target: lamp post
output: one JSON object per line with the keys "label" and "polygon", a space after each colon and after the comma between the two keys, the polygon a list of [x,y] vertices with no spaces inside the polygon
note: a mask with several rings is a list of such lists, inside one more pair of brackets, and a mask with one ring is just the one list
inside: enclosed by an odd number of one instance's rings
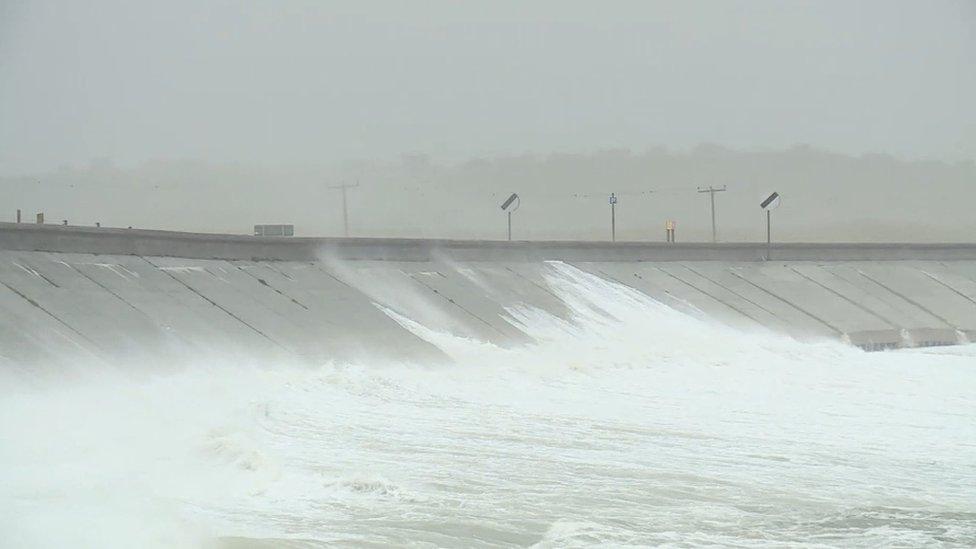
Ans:
{"label": "lamp post", "polygon": [[760,203],[760,207],[766,212],[767,246],[766,261],[770,260],[771,256],[771,211],[779,206],[781,202],[779,192],[773,192]]}
{"label": "lamp post", "polygon": [[[501,206],[502,210],[507,212],[508,226],[508,241],[512,241],[512,213],[520,207],[520,198],[516,193],[512,193]],[[514,201],[515,207],[510,209]]]}
{"label": "lamp post", "polygon": [[615,243],[615,206],[618,200],[614,192],[610,194],[609,201],[611,212],[611,241]]}

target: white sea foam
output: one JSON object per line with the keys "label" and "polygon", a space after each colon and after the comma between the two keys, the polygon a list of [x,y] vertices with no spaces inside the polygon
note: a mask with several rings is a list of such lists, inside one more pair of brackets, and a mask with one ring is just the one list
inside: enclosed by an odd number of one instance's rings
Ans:
{"label": "white sea foam", "polygon": [[15,547],[169,547],[213,544],[229,547],[269,539],[268,546],[350,544],[537,547],[679,545],[791,546],[976,545],[976,353],[973,346],[926,351],[867,353],[832,342],[802,343],[771,334],[746,334],[686,316],[639,293],[562,264],[550,264],[547,282],[573,313],[570,322],[521,305],[510,310],[513,321],[533,337],[535,344],[510,349],[452,335],[386,308],[389,315],[454,358],[454,365],[392,364],[328,364],[312,369],[286,365],[194,364],[154,376],[131,376],[114,369],[60,383],[6,383],[0,396],[0,545]]}

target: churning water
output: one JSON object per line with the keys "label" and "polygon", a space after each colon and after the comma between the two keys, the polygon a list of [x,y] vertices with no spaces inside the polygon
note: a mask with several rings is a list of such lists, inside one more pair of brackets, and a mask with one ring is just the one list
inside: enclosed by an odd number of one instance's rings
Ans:
{"label": "churning water", "polygon": [[628,289],[557,263],[548,277],[552,289],[574,312],[570,323],[530,309],[511,310],[514,321],[538,342],[510,350],[437,332],[388,310],[391,317],[451,355],[455,364],[326,364],[314,369],[287,365],[187,364],[180,371],[138,376],[96,370],[67,383],[5,378],[0,403],[0,544],[11,547],[88,547],[539,546],[867,546],[976,545],[976,352],[973,347],[870,354],[834,343],[805,344],[770,334],[746,334],[685,316]]}

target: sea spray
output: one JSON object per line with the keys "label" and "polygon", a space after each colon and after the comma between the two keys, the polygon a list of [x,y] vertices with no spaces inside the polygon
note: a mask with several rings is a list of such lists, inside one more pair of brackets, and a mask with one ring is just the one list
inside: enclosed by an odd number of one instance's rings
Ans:
{"label": "sea spray", "polygon": [[380,310],[454,359],[447,365],[400,362],[327,363],[313,368],[287,363],[250,365],[217,360],[187,362],[152,376],[93,363],[64,383],[5,381],[0,398],[0,491],[2,546],[166,547],[217,544],[319,545],[362,544],[460,546],[790,545],[971,545],[976,543],[976,469],[973,348],[867,353],[833,342],[802,343],[770,333],[745,333],[680,313],[626,287],[558,262],[546,266],[545,283],[571,313],[564,319],[525,305],[510,309],[511,322],[531,336],[532,343],[506,348],[431,325],[379,304]]}

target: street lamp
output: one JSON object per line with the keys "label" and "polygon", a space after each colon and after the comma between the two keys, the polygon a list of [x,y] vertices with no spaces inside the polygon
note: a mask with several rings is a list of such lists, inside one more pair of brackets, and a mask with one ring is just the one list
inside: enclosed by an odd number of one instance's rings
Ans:
{"label": "street lamp", "polygon": [[611,241],[615,243],[615,206],[618,201],[618,199],[615,193],[611,193],[609,197],[609,201],[611,212]]}
{"label": "street lamp", "polygon": [[[502,210],[507,212],[508,224],[508,240],[512,241],[512,213],[520,207],[520,198],[516,193],[512,193],[501,206]],[[513,208],[509,209],[513,202],[516,204]]]}
{"label": "street lamp", "polygon": [[780,196],[778,192],[773,192],[761,202],[760,207],[766,211],[767,223],[767,249],[766,260],[769,261],[771,254],[771,211],[779,206],[781,202]]}

